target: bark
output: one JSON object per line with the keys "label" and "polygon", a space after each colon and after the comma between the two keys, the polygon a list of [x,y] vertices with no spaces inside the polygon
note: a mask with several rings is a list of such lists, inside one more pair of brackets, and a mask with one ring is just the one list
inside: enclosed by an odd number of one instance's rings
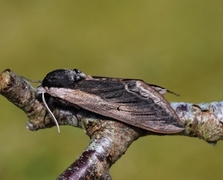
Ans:
{"label": "bark", "polygon": [[[132,142],[140,137],[147,135],[161,135],[130,126],[108,118],[80,109],[64,108],[60,107],[56,107],[51,109],[57,120],[60,125],[70,125],[75,127],[82,128],[91,139],[90,143],[79,158],[66,169],[58,178],[58,180],[65,179],[112,179],[109,173],[109,169],[125,152]],[[216,144],[218,140],[223,140],[223,130],[222,126],[223,118],[223,101],[218,102],[206,103],[199,104],[185,103],[170,103],[172,107],[185,125],[185,130],[175,135],[182,135],[192,137],[197,137],[204,140],[209,143]],[[43,103],[39,102],[36,98],[36,89],[31,86],[25,79],[17,75],[9,69],[7,69],[0,74],[0,93],[18,107],[25,112],[29,119],[26,126],[28,130],[34,131],[36,130],[48,128],[55,126],[55,123]]]}

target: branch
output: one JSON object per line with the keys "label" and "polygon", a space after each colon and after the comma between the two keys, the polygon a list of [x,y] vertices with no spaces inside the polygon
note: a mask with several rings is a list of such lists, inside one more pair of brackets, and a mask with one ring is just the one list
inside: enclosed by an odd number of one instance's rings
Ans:
{"label": "branch", "polygon": [[182,122],[184,122],[185,127],[184,134],[186,136],[193,137],[197,137],[204,140],[209,143],[214,144],[218,141],[223,139],[223,101],[218,101],[220,102],[203,103],[197,104],[185,103],[181,102],[175,103],[171,103],[172,107],[180,118]]}
{"label": "branch", "polygon": [[[125,152],[132,142],[140,137],[147,135],[161,135],[127,125],[111,119],[80,109],[57,107],[53,107],[52,111],[60,125],[69,125],[83,129],[90,138],[91,140],[89,145],[78,159],[65,170],[58,178],[58,179],[111,179],[109,173],[109,169]],[[198,105],[186,103],[171,103],[172,107],[185,125],[185,130],[177,134],[192,137],[197,137],[204,140],[209,143],[217,143],[217,141],[223,139],[223,130],[222,126],[223,118],[223,102],[215,102],[211,103],[203,103]],[[53,127],[55,124],[44,105],[36,99],[36,90],[25,80],[8,69],[0,73],[0,93],[26,113],[29,119],[26,126],[28,130],[34,131],[36,130]]]}

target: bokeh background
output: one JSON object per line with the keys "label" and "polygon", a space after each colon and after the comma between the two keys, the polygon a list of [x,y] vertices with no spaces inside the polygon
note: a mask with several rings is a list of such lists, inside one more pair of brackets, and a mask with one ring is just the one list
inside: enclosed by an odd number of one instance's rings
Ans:
{"label": "bokeh background", "polygon": [[[31,79],[43,79],[48,72],[58,68],[78,68],[87,74],[93,75],[143,79],[147,82],[160,85],[180,94],[182,96],[167,95],[166,98],[170,101],[178,101],[195,103],[217,101],[222,100],[223,54],[223,2],[219,0],[210,1],[206,0],[201,1],[195,0],[179,1],[175,0],[147,1],[141,0],[101,1],[71,1],[47,0],[31,1],[25,0],[15,1],[11,0],[7,1],[1,0],[0,5],[0,62],[1,72],[8,67],[18,74]],[[58,134],[56,128],[47,129],[34,132],[27,131],[25,125],[27,118],[23,112],[9,102],[4,97],[0,97],[0,179],[8,180],[12,179],[35,180],[54,179],[76,159],[88,144],[89,140],[82,130],[70,127],[61,127],[62,133]],[[114,180],[154,179],[163,180],[199,180],[222,179],[223,142],[219,142],[217,146],[212,146],[198,139],[178,136],[170,137],[147,136],[134,142],[123,157],[111,168],[111,174]]]}

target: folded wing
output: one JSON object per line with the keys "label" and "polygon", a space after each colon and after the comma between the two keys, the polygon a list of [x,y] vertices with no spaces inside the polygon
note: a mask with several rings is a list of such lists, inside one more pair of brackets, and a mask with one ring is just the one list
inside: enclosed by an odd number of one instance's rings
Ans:
{"label": "folded wing", "polygon": [[89,111],[108,117],[118,120],[130,125],[154,132],[161,133],[170,134],[179,132],[184,130],[184,127],[182,123],[179,118],[169,104],[164,98],[162,94],[164,93],[155,89],[160,86],[151,86],[142,81],[138,80],[125,79],[107,78],[87,78],[74,84],[74,87],[70,88],[57,88],[51,87],[46,92],[52,96],[60,98],[66,101],[82,108]]}

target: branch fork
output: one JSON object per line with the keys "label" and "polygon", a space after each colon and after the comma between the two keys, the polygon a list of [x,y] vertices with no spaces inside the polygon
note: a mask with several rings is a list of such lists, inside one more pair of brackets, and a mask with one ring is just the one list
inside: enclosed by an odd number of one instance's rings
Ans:
{"label": "branch fork", "polygon": [[[104,179],[108,180],[112,179],[109,173],[109,168],[124,154],[131,143],[140,137],[147,135],[161,135],[127,125],[106,117],[95,114],[82,109],[62,108],[55,107],[57,108],[51,109],[59,124],[60,125],[69,125],[83,129],[90,138],[90,143],[79,158],[73,163],[62,173],[58,176],[57,180],[80,179]],[[180,102],[169,103],[184,124],[186,130],[173,135],[196,137],[204,140],[209,143],[216,144],[218,141],[223,139],[223,128],[222,124],[223,120],[223,101],[218,102],[195,104]],[[28,130],[33,131],[52,127],[56,125],[43,103],[38,101],[36,98],[36,89],[31,86],[25,79],[19,76],[9,69],[7,69],[0,74],[0,93],[15,105],[25,112],[28,117],[28,121],[26,126]]]}

